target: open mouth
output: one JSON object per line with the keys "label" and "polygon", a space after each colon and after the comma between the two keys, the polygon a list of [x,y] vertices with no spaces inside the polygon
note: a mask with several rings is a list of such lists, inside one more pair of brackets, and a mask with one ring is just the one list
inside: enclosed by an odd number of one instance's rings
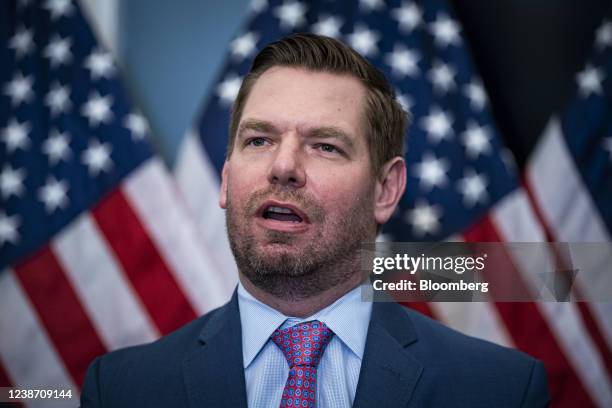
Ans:
{"label": "open mouth", "polygon": [[297,207],[291,204],[284,203],[273,201],[267,201],[259,208],[258,215],[265,220],[277,221],[280,222],[287,223],[287,225],[303,224],[309,223],[309,219],[303,211]]}
{"label": "open mouth", "polygon": [[301,217],[290,209],[285,207],[274,206],[270,206],[265,209],[262,215],[264,219],[271,219],[279,221],[298,223],[304,221]]}

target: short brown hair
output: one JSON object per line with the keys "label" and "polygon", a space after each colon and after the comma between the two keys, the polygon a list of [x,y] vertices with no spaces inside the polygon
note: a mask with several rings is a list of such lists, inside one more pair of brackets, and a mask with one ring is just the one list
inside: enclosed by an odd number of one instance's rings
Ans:
{"label": "short brown hair", "polygon": [[273,66],[297,67],[316,72],[326,72],[351,75],[359,80],[366,89],[366,106],[365,111],[368,143],[371,166],[374,174],[378,175],[383,164],[394,157],[403,155],[404,139],[407,123],[407,114],[396,99],[394,90],[383,74],[363,57],[347,45],[332,38],[309,33],[297,33],[270,44],[260,51],[254,60],[249,73],[245,77],[234,103],[231,114],[230,129],[227,157],[231,155],[238,127],[247,98],[255,82],[266,71]]}

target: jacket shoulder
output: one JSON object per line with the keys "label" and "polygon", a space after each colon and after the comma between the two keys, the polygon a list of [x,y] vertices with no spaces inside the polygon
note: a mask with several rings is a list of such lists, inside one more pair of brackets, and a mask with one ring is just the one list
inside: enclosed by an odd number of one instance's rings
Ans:
{"label": "jacket shoulder", "polygon": [[498,365],[506,361],[514,367],[531,364],[537,360],[527,354],[518,350],[496,344],[489,341],[467,335],[451,328],[418,312],[405,308],[405,312],[413,324],[421,344],[423,353],[428,353],[428,357],[454,361],[460,362],[465,361],[484,360]]}
{"label": "jacket shoulder", "polygon": [[[210,312],[149,344],[128,347],[110,352],[95,359],[88,368],[82,391],[82,407],[115,406],[134,406],[130,401],[142,406],[148,401],[154,401],[147,406],[181,406],[178,402],[184,397],[182,375],[182,362],[199,344],[199,338],[205,326],[218,316],[227,305]],[[163,404],[171,401],[170,405]]]}
{"label": "jacket shoulder", "polygon": [[[524,352],[463,334],[417,312],[408,309],[404,310],[413,324],[419,340],[411,347],[411,351],[416,358],[423,363],[425,368],[421,379],[424,390],[430,390],[424,394],[434,399],[442,395],[453,396],[463,403],[458,406],[546,406],[548,402],[547,380],[543,364]],[[434,405],[432,399],[422,403]]]}
{"label": "jacket shoulder", "polygon": [[181,362],[183,356],[197,346],[199,336],[206,324],[218,314],[221,308],[218,308],[188,323],[176,330],[160,338],[153,342],[146,344],[128,347],[110,352],[100,357],[104,364],[109,366],[116,365],[122,368],[132,365],[136,365],[142,367],[143,364],[155,365],[160,363],[167,364],[169,360]]}

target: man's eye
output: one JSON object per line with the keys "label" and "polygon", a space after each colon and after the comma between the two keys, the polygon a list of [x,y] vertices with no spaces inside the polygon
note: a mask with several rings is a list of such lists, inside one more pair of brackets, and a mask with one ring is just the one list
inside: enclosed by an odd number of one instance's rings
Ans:
{"label": "man's eye", "polygon": [[340,150],[331,144],[322,143],[320,144],[315,145],[315,148],[317,148],[324,152],[329,153],[340,153]]}
{"label": "man's eye", "polygon": [[246,145],[249,146],[260,147],[265,145],[267,141],[266,140],[265,138],[261,137],[257,137],[247,140]]}

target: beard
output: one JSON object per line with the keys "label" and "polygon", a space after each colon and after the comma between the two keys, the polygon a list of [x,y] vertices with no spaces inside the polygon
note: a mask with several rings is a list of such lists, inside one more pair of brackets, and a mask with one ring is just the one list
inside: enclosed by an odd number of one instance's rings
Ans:
{"label": "beard", "polygon": [[[374,240],[376,224],[373,218],[373,187],[368,190],[368,194],[350,203],[337,219],[329,219],[322,206],[314,199],[304,192],[275,185],[267,189],[261,190],[253,194],[241,209],[235,205],[228,196],[226,220],[230,245],[240,272],[253,284],[260,289],[278,298],[285,300],[297,300],[309,298],[350,279],[360,273],[359,252],[362,242]],[[270,230],[264,231],[263,240],[269,247],[267,251],[263,248],[264,242],[258,242],[253,231],[250,227],[260,205],[269,198],[297,204],[309,217],[314,234],[307,242],[298,242],[305,239],[299,234]]]}

